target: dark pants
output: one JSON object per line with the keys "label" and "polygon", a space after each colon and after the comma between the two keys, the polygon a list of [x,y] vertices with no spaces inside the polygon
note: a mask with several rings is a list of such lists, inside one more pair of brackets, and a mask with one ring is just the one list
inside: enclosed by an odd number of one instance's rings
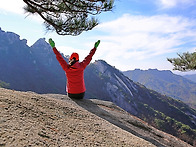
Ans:
{"label": "dark pants", "polygon": [[85,92],[77,94],[74,94],[68,93],[68,97],[72,98],[73,99],[83,99],[83,98],[85,94]]}

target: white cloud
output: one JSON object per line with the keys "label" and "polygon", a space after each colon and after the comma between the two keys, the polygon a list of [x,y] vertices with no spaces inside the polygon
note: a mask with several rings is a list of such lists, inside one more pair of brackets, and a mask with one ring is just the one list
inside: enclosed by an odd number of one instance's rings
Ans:
{"label": "white cloud", "polygon": [[123,65],[127,67],[128,65],[127,61],[138,62],[138,63],[142,61],[144,62],[147,60],[152,59],[152,63],[157,61],[153,61],[153,58],[171,53],[175,53],[183,49],[183,44],[190,44],[196,41],[195,35],[196,31],[194,27],[195,27],[195,21],[182,17],[172,17],[167,15],[145,16],[133,16],[127,14],[116,20],[109,22],[103,23],[96,27],[96,30],[103,32],[108,35],[100,36],[98,37],[101,38],[102,42],[101,50],[99,52],[99,57],[102,58],[111,63],[116,61],[115,65],[119,65],[119,66]]}
{"label": "white cloud", "polygon": [[5,11],[10,12],[18,14],[24,14],[24,12],[23,8],[25,4],[23,1],[24,0],[0,0],[0,8],[2,12],[2,10]]}
{"label": "white cloud", "polygon": [[129,34],[133,32],[142,32],[161,33],[173,33],[177,32],[182,31],[186,28],[184,27],[188,27],[192,26],[191,21],[183,17],[172,17],[167,15],[163,15],[147,16],[134,16],[127,14],[125,14],[120,18],[116,20],[110,22],[104,23],[99,25],[98,28],[111,33],[112,34],[116,33],[123,34]]}
{"label": "white cloud", "polygon": [[159,3],[158,4],[163,8],[172,8],[178,6],[190,6],[194,4],[195,4],[195,0],[159,0]]}
{"label": "white cloud", "polygon": [[24,4],[23,0],[0,0],[0,13],[4,14],[4,15],[8,12],[10,12],[16,14],[22,15],[28,19],[33,20],[40,23],[43,23],[43,20],[37,15],[28,15],[28,13],[25,13],[25,9],[24,11],[25,2]]}
{"label": "white cloud", "polygon": [[169,8],[173,7],[177,5],[177,0],[160,0],[160,1],[163,6],[164,7]]}

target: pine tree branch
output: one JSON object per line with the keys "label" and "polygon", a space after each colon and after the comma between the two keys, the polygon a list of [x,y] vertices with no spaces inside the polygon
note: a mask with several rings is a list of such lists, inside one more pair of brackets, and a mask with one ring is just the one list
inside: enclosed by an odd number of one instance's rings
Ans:
{"label": "pine tree branch", "polygon": [[183,53],[182,55],[180,54],[176,54],[180,57],[176,58],[167,58],[168,61],[173,64],[174,68],[173,68],[174,70],[185,71],[196,70],[196,52],[192,53],[186,52],[188,53]]}
{"label": "pine tree branch", "polygon": [[86,31],[90,30],[96,26],[97,24],[98,26],[98,22],[93,16],[90,21],[89,17],[90,15],[94,16],[101,13],[102,12],[111,11],[113,7],[113,0],[50,0],[46,1],[30,0],[23,0],[27,5],[24,9],[28,12],[32,14],[36,13],[41,16],[41,17],[44,21],[44,25],[45,23],[47,31],[54,30],[60,35],[78,35],[84,31]]}

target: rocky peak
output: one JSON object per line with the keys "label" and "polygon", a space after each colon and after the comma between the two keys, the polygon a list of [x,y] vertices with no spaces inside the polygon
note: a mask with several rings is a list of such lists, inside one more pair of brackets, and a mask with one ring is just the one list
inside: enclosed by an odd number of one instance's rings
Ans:
{"label": "rocky peak", "polygon": [[7,38],[9,38],[9,40],[17,41],[20,40],[20,36],[19,35],[12,32],[7,32],[6,35],[7,33]]}
{"label": "rocky peak", "polygon": [[27,40],[25,39],[20,40],[20,36],[19,35],[12,32],[7,32],[3,31],[0,27],[0,36],[1,40],[3,40],[7,42],[9,44],[14,44],[20,42],[21,44],[26,46],[27,44]]}
{"label": "rocky peak", "polygon": [[50,46],[45,40],[45,38],[41,38],[37,40],[32,46],[34,48],[39,48],[41,46],[43,48],[49,48]]}
{"label": "rocky peak", "polygon": [[107,69],[109,65],[103,60],[96,60],[94,64],[96,66],[98,71],[102,73],[104,73]]}
{"label": "rocky peak", "polygon": [[45,56],[49,54],[51,54],[51,52],[53,52],[50,45],[45,41],[45,38],[41,38],[35,42],[31,47],[31,51],[36,53],[43,54]]}
{"label": "rocky peak", "polygon": [[34,46],[40,45],[44,45],[47,44],[45,40],[45,38],[41,38],[37,40],[33,45]]}
{"label": "rocky peak", "polygon": [[9,42],[7,43],[12,44],[18,41],[20,41],[20,36],[12,32],[6,32],[0,29],[0,38],[4,40],[6,40],[6,42]]}

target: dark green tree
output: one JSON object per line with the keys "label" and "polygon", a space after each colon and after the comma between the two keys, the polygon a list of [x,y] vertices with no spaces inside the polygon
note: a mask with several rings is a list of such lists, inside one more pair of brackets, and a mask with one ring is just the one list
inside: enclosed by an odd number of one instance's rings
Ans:
{"label": "dark green tree", "polygon": [[196,52],[192,53],[186,52],[187,53],[179,54],[177,55],[180,57],[176,58],[168,58],[167,60],[173,64],[174,68],[174,70],[185,71],[196,70]]}
{"label": "dark green tree", "polygon": [[95,17],[95,15],[97,15],[101,13],[102,12],[111,11],[113,7],[113,0],[23,0],[26,4],[25,8],[24,6],[25,11],[31,14],[36,14],[40,15],[44,22],[47,31],[55,31],[60,35],[71,35],[75,36],[80,34],[84,31],[86,31],[90,30],[96,26],[97,24],[98,26],[98,21]]}

